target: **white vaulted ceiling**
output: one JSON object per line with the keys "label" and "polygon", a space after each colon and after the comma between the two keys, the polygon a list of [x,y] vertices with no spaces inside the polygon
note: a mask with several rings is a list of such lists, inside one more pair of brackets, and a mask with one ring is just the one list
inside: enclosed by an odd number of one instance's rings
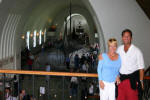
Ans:
{"label": "white vaulted ceiling", "polygon": [[[21,45],[25,46],[25,44],[22,44],[21,42],[17,42],[21,40],[20,36],[24,34],[24,35],[29,31],[33,32],[35,30],[40,31],[41,28],[43,30],[53,24],[58,24],[58,28],[61,28],[66,17],[70,16],[69,15],[70,0],[3,0],[0,4],[0,30],[0,38],[1,36],[0,43],[0,59],[9,57],[14,55],[15,51],[20,51],[19,49],[15,50],[14,49],[21,47]],[[83,15],[86,19],[89,25],[90,29],[91,38],[94,38],[94,34],[93,34],[96,29],[96,27],[93,18],[95,16],[93,12],[89,10],[88,0],[71,0],[72,4],[72,13],[77,13]]]}

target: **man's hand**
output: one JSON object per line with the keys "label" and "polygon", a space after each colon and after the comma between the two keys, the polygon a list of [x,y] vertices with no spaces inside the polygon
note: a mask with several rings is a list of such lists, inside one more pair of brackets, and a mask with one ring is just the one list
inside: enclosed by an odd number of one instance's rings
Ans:
{"label": "man's hand", "polygon": [[142,90],[144,90],[144,87],[143,80],[140,80],[141,84]]}

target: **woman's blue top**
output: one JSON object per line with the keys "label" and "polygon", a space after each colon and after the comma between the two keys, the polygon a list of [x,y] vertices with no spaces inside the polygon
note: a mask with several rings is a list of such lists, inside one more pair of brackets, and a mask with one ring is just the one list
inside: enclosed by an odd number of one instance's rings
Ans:
{"label": "woman's blue top", "polygon": [[119,73],[119,70],[121,66],[121,59],[119,55],[117,60],[112,60],[108,57],[107,53],[103,53],[102,56],[103,59],[98,61],[98,66],[97,70],[98,74],[98,79],[101,80],[108,82],[115,82],[116,78]]}

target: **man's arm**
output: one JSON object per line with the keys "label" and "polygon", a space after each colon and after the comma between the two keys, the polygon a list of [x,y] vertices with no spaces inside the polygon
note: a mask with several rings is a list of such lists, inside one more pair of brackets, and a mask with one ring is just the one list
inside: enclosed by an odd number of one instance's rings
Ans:
{"label": "man's arm", "polygon": [[143,90],[144,88],[143,82],[144,74],[144,69],[140,69],[140,73],[139,71],[140,75],[140,80],[142,87]]}
{"label": "man's arm", "polygon": [[143,80],[144,76],[144,69],[140,69],[140,80]]}
{"label": "man's arm", "polygon": [[144,68],[145,64],[144,66],[144,60],[142,52],[139,50],[138,49],[137,57],[138,67],[140,76],[140,80],[142,87],[143,90],[144,88],[143,80],[144,78]]}

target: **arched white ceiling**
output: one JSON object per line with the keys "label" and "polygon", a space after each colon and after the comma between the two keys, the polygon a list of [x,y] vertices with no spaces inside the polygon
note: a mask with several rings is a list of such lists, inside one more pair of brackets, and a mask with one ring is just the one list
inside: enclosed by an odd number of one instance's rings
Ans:
{"label": "arched white ceiling", "polygon": [[[20,41],[21,34],[26,34],[26,33],[28,30],[33,31],[36,29],[38,31],[41,29],[45,29],[47,26],[48,25],[55,23],[56,18],[62,14],[67,8],[68,10],[68,12],[65,12],[67,16],[66,17],[69,15],[69,9],[70,0],[5,0],[0,3],[0,11],[0,15],[2,16],[0,19],[1,23],[0,24],[0,32],[1,40],[0,47],[2,48],[0,52],[0,59],[2,58],[6,58],[6,56],[9,56],[14,54],[14,52],[19,52],[20,50],[20,46],[21,42],[17,42]],[[95,27],[95,23],[97,23],[95,20],[95,15],[94,17],[90,10],[93,8],[87,8],[88,1],[86,0],[86,2],[85,4],[85,0],[71,0],[72,2],[72,7],[76,7],[77,9],[75,10],[79,10],[80,13],[78,14],[82,14],[84,15],[85,11],[89,13],[89,15],[86,14],[86,18],[85,15],[84,17],[92,24],[90,25]],[[11,15],[18,16],[10,20],[6,19]],[[98,28],[101,26],[97,25],[96,24],[96,28]],[[8,20],[10,24],[8,26]],[[80,9],[84,9],[85,10],[81,10],[80,12]],[[10,53],[10,49],[11,51],[13,53]],[[103,45],[104,41],[103,40],[103,43],[101,42]],[[103,34],[100,32],[99,32],[99,33]]]}

